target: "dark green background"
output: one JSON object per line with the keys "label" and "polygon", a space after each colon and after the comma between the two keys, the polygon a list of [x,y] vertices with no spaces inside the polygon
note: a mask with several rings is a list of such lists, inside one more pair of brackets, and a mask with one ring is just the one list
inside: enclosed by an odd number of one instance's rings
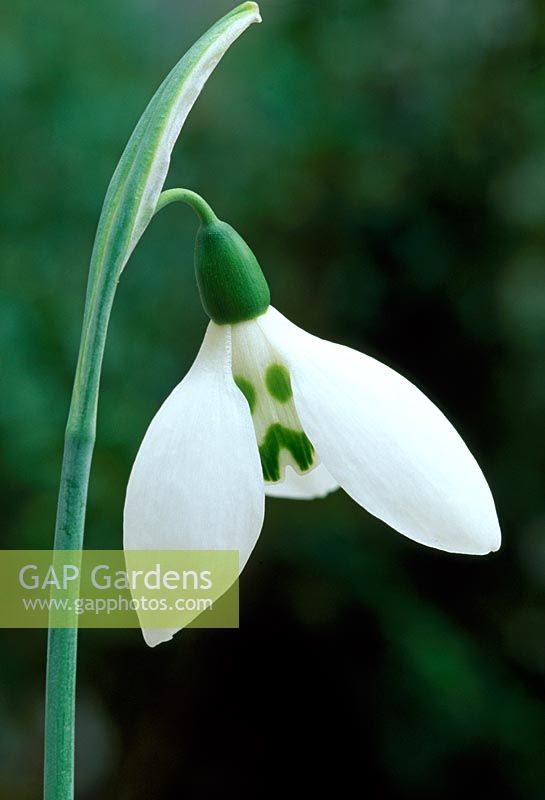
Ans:
{"label": "dark green background", "polygon": [[[241,631],[188,631],[157,650],[148,650],[137,631],[83,631],[80,644],[78,770],[79,800],[158,800],[183,797],[353,795],[399,799],[458,798],[482,791],[497,798],[545,798],[545,47],[545,8],[539,0],[283,0],[262,3],[263,25],[249,30],[222,62],[194,109],[175,150],[168,185],[196,188],[251,243],[270,281],[274,304],[302,327],[369,352],[409,376],[446,411],[477,456],[492,486],[504,535],[502,551],[486,558],[454,557],[417,546],[376,521],[341,493],[313,504],[270,500],[262,537],[241,580]],[[233,5],[225,0],[50,0],[12,0],[0,9],[1,184],[0,323],[2,393],[0,401],[2,545],[14,548],[51,546],[66,413],[78,344],[88,260],[102,199],[123,146],[156,85],[199,34]],[[88,548],[120,547],[124,490],[136,450],[152,414],[189,367],[206,327],[191,268],[195,222],[189,210],[176,205],[153,221],[124,273],[116,300],[105,361],[86,540]],[[3,632],[0,636],[0,799],[21,800],[40,796],[45,632]]]}

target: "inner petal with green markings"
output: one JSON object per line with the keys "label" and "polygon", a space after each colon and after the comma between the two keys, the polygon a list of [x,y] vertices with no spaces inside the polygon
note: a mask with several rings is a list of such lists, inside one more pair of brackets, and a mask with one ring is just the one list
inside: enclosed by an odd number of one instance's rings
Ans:
{"label": "inner petal with green markings", "polygon": [[314,448],[302,428],[294,402],[289,371],[255,322],[251,321],[232,325],[232,366],[234,379],[238,387],[245,396],[250,408],[262,465],[264,481],[274,483],[283,480],[286,466],[290,465],[297,473],[303,474],[315,468],[319,463]]}

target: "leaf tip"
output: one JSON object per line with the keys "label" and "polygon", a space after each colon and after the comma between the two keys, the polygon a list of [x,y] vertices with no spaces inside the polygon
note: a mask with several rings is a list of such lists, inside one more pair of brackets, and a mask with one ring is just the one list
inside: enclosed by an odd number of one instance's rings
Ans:
{"label": "leaf tip", "polygon": [[252,22],[261,23],[262,19],[258,3],[254,2],[245,2],[239,9],[248,12],[252,12],[255,16]]}

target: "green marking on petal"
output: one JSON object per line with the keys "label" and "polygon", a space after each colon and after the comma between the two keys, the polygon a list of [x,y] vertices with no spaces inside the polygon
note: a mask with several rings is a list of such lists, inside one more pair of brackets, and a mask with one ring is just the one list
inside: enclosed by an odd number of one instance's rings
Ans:
{"label": "green marking on petal", "polygon": [[284,366],[280,364],[272,364],[266,369],[265,381],[267,388],[271,396],[282,403],[288,402],[293,396],[290,377],[288,369]]}
{"label": "green marking on petal", "polygon": [[265,481],[274,482],[281,479],[279,457],[282,448],[288,449],[301,471],[307,471],[313,464],[314,449],[306,434],[302,431],[298,431],[285,427],[278,422],[270,426],[259,449],[263,473]]}
{"label": "green marking on petal", "polygon": [[250,408],[251,413],[253,413],[255,408],[256,402],[256,391],[252,383],[245,378],[241,376],[234,376],[234,380],[238,388],[242,392],[246,399]]}

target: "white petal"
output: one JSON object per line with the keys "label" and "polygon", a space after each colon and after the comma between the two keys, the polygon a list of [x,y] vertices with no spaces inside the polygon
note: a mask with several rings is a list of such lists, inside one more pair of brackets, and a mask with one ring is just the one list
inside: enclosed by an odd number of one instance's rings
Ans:
{"label": "white petal", "polygon": [[314,469],[304,474],[297,473],[290,465],[286,466],[284,479],[278,482],[265,484],[265,494],[272,497],[292,499],[309,499],[322,498],[339,488],[338,484],[327,471],[322,463]]}
{"label": "white petal", "polygon": [[481,470],[461,438],[446,418],[424,394],[399,374],[374,359],[343,346],[324,341],[301,330],[272,308],[258,320],[264,332],[289,365],[297,410],[304,429],[330,473],[355,500],[373,514],[403,534],[421,543],[451,552],[482,554],[499,549],[500,531],[492,496]]}
{"label": "white petal", "polygon": [[[188,374],[167,399],[151,423],[138,452],[128,484],[124,516],[124,546],[126,550],[167,549],[239,550],[241,570],[255,545],[263,523],[264,495],[261,467],[248,405],[231,377],[231,334],[229,326],[219,326],[211,322],[196,361]],[[143,632],[150,646],[169,639],[177,630],[163,629]]]}

